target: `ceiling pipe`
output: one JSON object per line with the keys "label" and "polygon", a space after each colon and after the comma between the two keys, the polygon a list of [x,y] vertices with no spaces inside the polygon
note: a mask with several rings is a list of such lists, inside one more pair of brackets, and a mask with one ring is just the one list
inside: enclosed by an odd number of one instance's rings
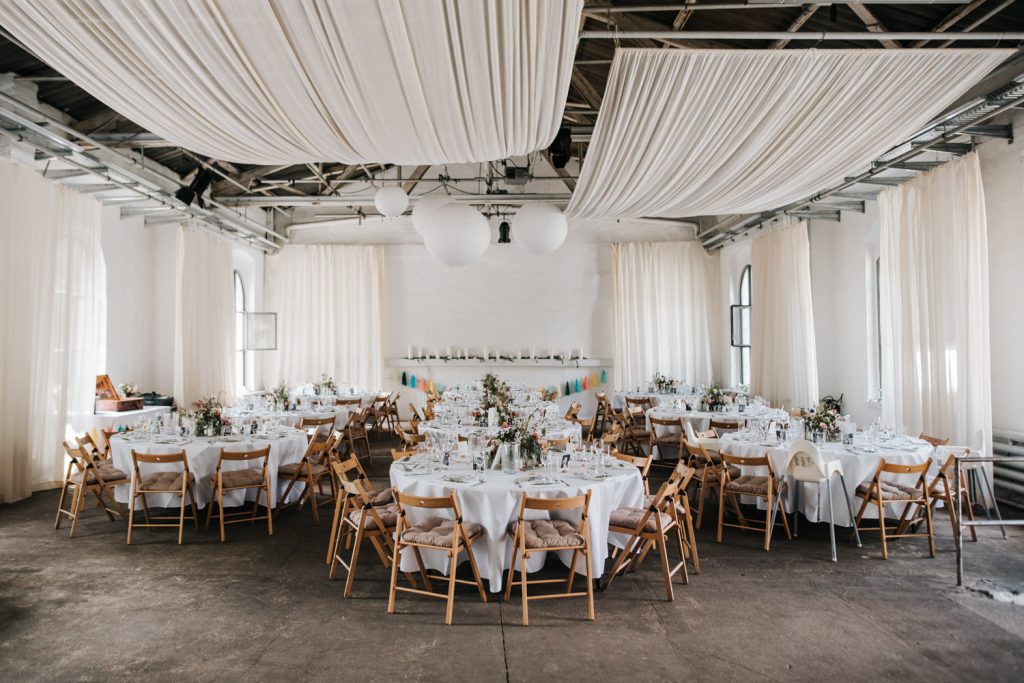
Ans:
{"label": "ceiling pipe", "polygon": [[[333,196],[245,196],[223,197],[218,200],[226,206],[239,207],[261,207],[280,206],[303,207],[332,206],[373,206],[376,198],[372,195]],[[571,198],[571,193],[526,193],[504,194],[471,194],[458,193],[447,196],[448,200],[456,203],[518,205],[533,202],[552,202],[567,203]],[[409,198],[414,202],[423,196],[432,197],[441,195],[433,194],[413,195]]]}
{"label": "ceiling pipe", "polygon": [[619,13],[695,11],[740,10],[749,9],[774,9],[812,4],[822,6],[857,4],[943,4],[947,5],[965,4],[971,0],[828,0],[821,1],[794,0],[749,0],[745,2],[719,3],[675,3],[656,5],[611,5],[589,4],[584,7],[585,11],[600,13]]}
{"label": "ceiling pipe", "polygon": [[776,40],[803,41],[886,41],[897,40],[914,41],[919,40],[1015,42],[1024,40],[1024,32],[987,32],[983,33],[969,32],[869,32],[865,31],[851,32],[807,31],[788,32],[784,31],[689,31],[657,30],[653,31],[581,31],[578,39],[635,40],[648,39],[686,41]]}

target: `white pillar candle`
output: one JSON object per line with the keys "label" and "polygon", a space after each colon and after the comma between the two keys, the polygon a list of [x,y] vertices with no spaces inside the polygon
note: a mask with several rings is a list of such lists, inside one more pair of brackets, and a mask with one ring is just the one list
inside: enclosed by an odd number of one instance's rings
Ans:
{"label": "white pillar candle", "polygon": [[413,358],[413,348],[414,347],[410,346],[407,349],[407,355],[406,357],[410,359]]}
{"label": "white pillar candle", "polygon": [[450,346],[449,345],[446,349],[446,353],[445,355],[450,358],[451,356],[452,358],[452,347]]}
{"label": "white pillar candle", "polygon": [[522,359],[522,353],[521,349],[519,351],[518,349],[516,356],[518,361]]}
{"label": "white pillar candle", "polygon": [[536,348],[531,346],[530,351],[530,358],[535,360],[536,356]]}
{"label": "white pillar candle", "polygon": [[487,346],[484,346],[483,349],[482,355],[484,360],[488,360],[488,350]]}

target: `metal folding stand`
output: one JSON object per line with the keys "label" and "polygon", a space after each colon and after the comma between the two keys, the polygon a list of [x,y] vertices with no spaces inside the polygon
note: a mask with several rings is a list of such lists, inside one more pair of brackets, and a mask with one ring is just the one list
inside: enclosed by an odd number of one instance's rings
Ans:
{"label": "metal folding stand", "polygon": [[[962,587],[964,575],[964,561],[963,530],[968,527],[983,526],[998,526],[1003,527],[1003,534],[1005,538],[1005,526],[1024,526],[1024,519],[1004,520],[997,510],[997,519],[993,519],[989,516],[984,520],[963,520],[962,471],[961,463],[1008,462],[1024,463],[1024,456],[992,456],[956,455],[955,483],[957,530],[955,539],[957,566],[957,585]],[[994,492],[990,502],[995,505]],[[985,480],[989,481],[986,473]]]}

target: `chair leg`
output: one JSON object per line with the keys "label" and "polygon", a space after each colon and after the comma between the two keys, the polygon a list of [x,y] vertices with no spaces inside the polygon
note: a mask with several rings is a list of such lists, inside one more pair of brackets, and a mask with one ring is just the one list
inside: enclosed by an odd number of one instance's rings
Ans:
{"label": "chair leg", "polygon": [[76,532],[79,519],[84,510],[85,502],[85,485],[78,485],[76,488],[76,493],[72,505],[74,509],[74,514],[72,518],[72,523],[69,535],[69,538],[73,538]]}
{"label": "chair leg", "polygon": [[[803,486],[803,482],[799,481],[794,481],[795,494],[794,511],[793,538],[798,537],[798,529],[801,493]],[[820,500],[820,494],[819,496],[819,502]]]}
{"label": "chair leg", "polygon": [[527,578],[526,553],[525,548],[520,548],[521,578],[521,592],[522,614],[522,622],[524,626],[528,626],[528,582]]}
{"label": "chair leg", "polygon": [[58,507],[58,511],[56,517],[54,529],[60,529],[63,513],[63,507],[67,490],[69,486],[66,479],[61,489]]}
{"label": "chair leg", "polygon": [[336,544],[340,539],[340,535],[341,515],[344,498],[343,496],[337,496],[335,502],[335,509],[332,522],[327,554],[326,563],[331,565],[333,556],[336,552]]}
{"label": "chair leg", "polygon": [[933,525],[931,510],[927,504],[927,497],[924,502],[927,529],[930,555],[933,559],[936,556]]}
{"label": "chair leg", "polygon": [[[398,569],[400,562],[400,555],[401,543],[396,540],[394,549],[389,587],[389,597],[388,601],[387,614],[394,614],[395,610],[395,606]],[[396,539],[400,539],[402,531],[402,523],[400,517],[396,531]]]}
{"label": "chair leg", "polygon": [[[974,521],[975,519],[970,497],[966,489],[962,492],[965,494],[965,507],[967,516],[970,521]],[[975,526],[969,526],[973,542],[977,542],[978,538],[976,528]]]}
{"label": "chair leg", "polygon": [[878,493],[877,503],[879,514],[879,524],[881,537],[882,551],[883,559],[888,560],[887,542],[885,520],[885,504]]}
{"label": "chair leg", "polygon": [[690,552],[694,567],[694,572],[700,575],[700,563],[694,531],[694,527],[688,500],[684,494],[682,500],[685,513],[686,531],[686,535],[690,548]]}
{"label": "chair leg", "polygon": [[518,529],[513,539],[513,554],[511,558],[507,579],[505,587],[504,600],[507,603],[510,599],[512,587],[514,580],[515,567],[518,553]]}
{"label": "chair leg", "polygon": [[226,540],[225,527],[225,511],[223,501],[223,487],[218,485],[217,492],[220,511],[219,520],[220,540],[223,544]]}
{"label": "chair leg", "polygon": [[588,605],[588,616],[591,621],[595,621],[595,612],[593,590],[592,570],[591,563],[590,547],[588,534],[584,539],[584,560],[586,564],[587,597]]}
{"label": "chair leg", "polygon": [[362,544],[364,532],[366,511],[363,511],[360,518],[360,523],[356,533],[356,537],[353,546],[352,554],[350,559],[343,596],[346,599],[350,598],[355,576],[359,553]]}
{"label": "chair leg", "polygon": [[[777,507],[772,504],[776,502],[772,494],[772,488],[770,485],[767,497],[767,505],[764,548],[766,552],[770,551],[770,546],[771,536],[775,523]],[[783,510],[783,517],[786,515]]]}
{"label": "chair leg", "polygon": [[674,601],[674,593],[671,578],[668,555],[667,554],[667,544],[663,538],[656,543],[662,563],[662,571],[665,584],[667,597],[668,601]]}
{"label": "chair leg", "polygon": [[455,534],[456,538],[453,539],[453,547],[450,554],[449,581],[445,624],[450,626],[452,622],[457,569],[457,559],[460,545],[458,541],[457,534]]}
{"label": "chair leg", "polygon": [[697,513],[696,528],[700,529],[702,524],[702,520],[704,505],[706,494],[706,482],[702,481],[700,483],[698,499],[698,508]]}
{"label": "chair leg", "polygon": [[474,578],[477,584],[479,594],[483,603],[487,603],[486,593],[483,587],[483,583],[475,559],[470,542],[468,539],[464,539],[464,548],[467,555]]}
{"label": "chair leg", "polygon": [[725,502],[720,488],[718,511],[718,519],[716,539],[718,543],[722,542]]}
{"label": "chair leg", "polygon": [[829,513],[829,525],[830,535],[831,551],[832,555],[831,558],[833,562],[837,562],[837,556],[835,535],[834,518],[831,488],[830,482],[826,482]]}
{"label": "chair leg", "polygon": [[132,485],[131,498],[129,503],[128,522],[128,526],[126,544],[130,546],[132,539],[135,508],[136,493],[134,489],[134,484]]}
{"label": "chair leg", "polygon": [[857,547],[862,547],[862,545],[854,515],[851,502],[845,482],[844,476],[840,473],[840,479],[848,512],[853,528],[853,534],[856,539],[856,543]]}
{"label": "chair leg", "polygon": [[[272,524],[273,518],[270,495],[269,482],[268,480],[262,488],[265,494],[266,500],[266,512],[268,531],[268,536],[273,536],[273,528]],[[258,487],[255,504],[258,508],[259,493],[259,489]]]}

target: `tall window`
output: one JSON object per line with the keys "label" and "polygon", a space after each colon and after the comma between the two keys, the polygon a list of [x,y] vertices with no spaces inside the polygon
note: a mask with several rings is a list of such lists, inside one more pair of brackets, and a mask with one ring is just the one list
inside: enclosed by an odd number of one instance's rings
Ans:
{"label": "tall window", "polygon": [[731,345],[737,349],[739,383],[749,386],[751,371],[750,355],[751,341],[751,266],[747,265],[743,270],[740,277],[738,294],[739,304],[731,306]]}
{"label": "tall window", "polygon": [[246,308],[244,284],[238,271],[234,271],[234,297],[236,314],[235,333],[235,369],[236,383],[239,390],[244,390],[247,374],[247,361],[244,343],[245,312]]}

